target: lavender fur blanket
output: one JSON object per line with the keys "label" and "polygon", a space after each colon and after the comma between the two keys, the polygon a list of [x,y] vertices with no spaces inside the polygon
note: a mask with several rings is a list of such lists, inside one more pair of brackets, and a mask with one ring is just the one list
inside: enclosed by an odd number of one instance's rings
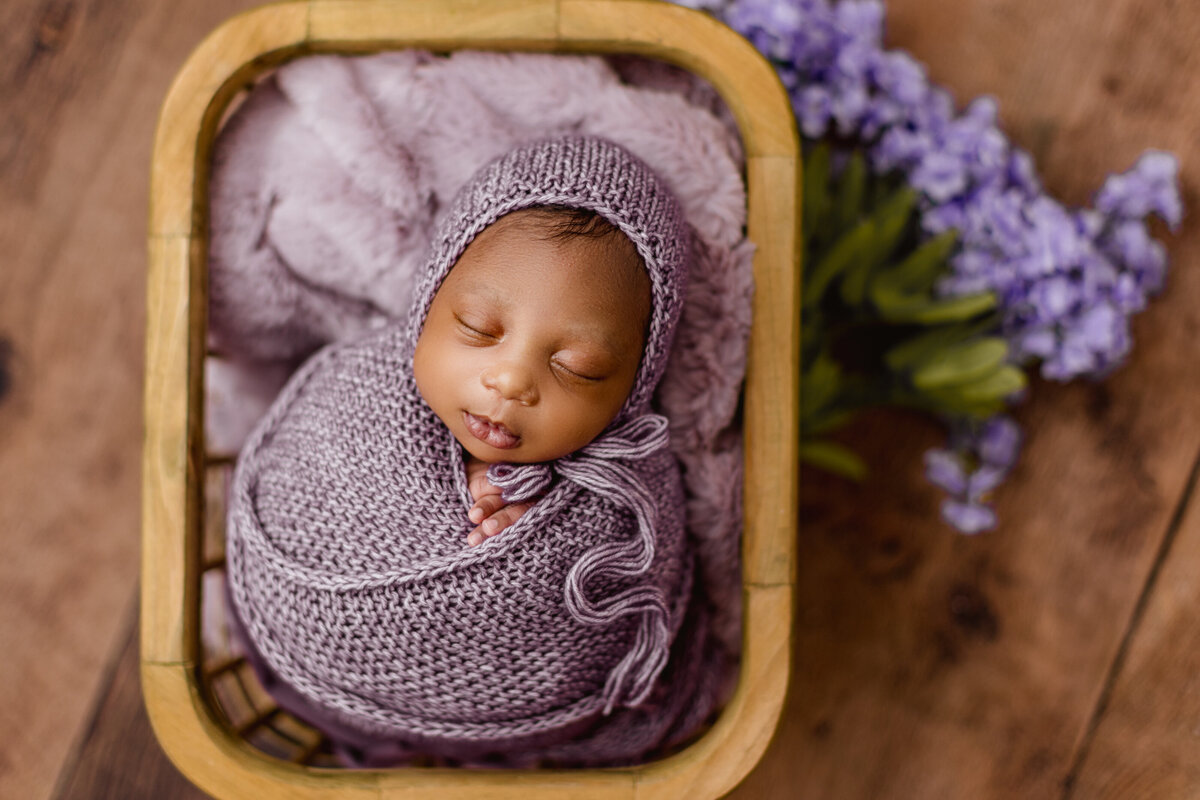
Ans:
{"label": "lavender fur blanket", "polygon": [[417,51],[353,59],[314,57],[292,62],[255,90],[225,128],[218,144],[212,184],[211,341],[222,357],[209,363],[210,446],[236,450],[297,359],[327,343],[355,339],[402,316],[411,301],[414,275],[440,212],[477,167],[519,143],[563,132],[593,133],[619,142],[652,165],[679,198],[700,245],[674,349],[656,404],[670,421],[671,447],[685,469],[687,535],[699,562],[697,594],[709,608],[712,630],[729,655],[737,652],[740,635],[740,435],[733,419],[743,373],[749,322],[751,248],[744,241],[744,195],[737,142],[711,90],[674,71],[634,60],[615,66],[598,58],[461,52],[446,59]]}

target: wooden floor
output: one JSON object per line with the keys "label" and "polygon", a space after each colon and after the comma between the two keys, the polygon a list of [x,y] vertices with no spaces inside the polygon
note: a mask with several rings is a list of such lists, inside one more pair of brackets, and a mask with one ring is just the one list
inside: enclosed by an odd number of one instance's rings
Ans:
{"label": "wooden floor", "polygon": [[[1200,798],[1200,503],[1193,500],[1200,451],[1200,235],[1190,218],[1168,244],[1174,268],[1166,292],[1136,321],[1133,359],[1103,384],[1035,385],[1019,415],[1029,438],[1019,469],[998,495],[1002,529],[976,538],[959,537],[937,521],[936,496],[920,478],[920,454],[940,433],[922,420],[884,413],[863,421],[848,436],[871,460],[874,476],[862,487],[810,475],[804,481],[794,676],[784,720],[765,759],[734,798]],[[202,35],[249,0],[5,0],[0,9],[0,520],[5,555],[0,565],[0,797],[198,797],[162,758],[139,707],[133,629],[138,540],[145,211],[151,136],[158,106],[174,72]],[[1194,215],[1200,167],[1200,4],[1119,0],[1052,4],[1037,0],[893,0],[887,8],[890,43],[911,50],[961,102],[983,93],[995,95],[1011,138],[1034,154],[1047,188],[1066,202],[1086,202],[1107,171],[1128,167],[1145,146],[1173,150],[1182,158],[1185,201]]]}

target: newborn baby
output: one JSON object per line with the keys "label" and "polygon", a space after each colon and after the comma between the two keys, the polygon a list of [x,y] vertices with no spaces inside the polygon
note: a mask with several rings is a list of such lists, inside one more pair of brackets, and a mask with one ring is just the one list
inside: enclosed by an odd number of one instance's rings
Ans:
{"label": "newborn baby", "polygon": [[690,236],[676,201],[649,168],[623,149],[605,140],[574,138],[531,144],[497,159],[469,181],[442,218],[409,322],[320,352],[296,373],[244,447],[234,475],[228,529],[228,582],[235,622],[249,658],[281,706],[321,727],[354,761],[376,765],[420,753],[488,763],[626,764],[691,735],[713,707],[716,688],[705,674],[706,626],[701,603],[692,602],[692,560],[683,529],[683,495],[678,467],[667,449],[666,420],[650,409],[681,307]]}

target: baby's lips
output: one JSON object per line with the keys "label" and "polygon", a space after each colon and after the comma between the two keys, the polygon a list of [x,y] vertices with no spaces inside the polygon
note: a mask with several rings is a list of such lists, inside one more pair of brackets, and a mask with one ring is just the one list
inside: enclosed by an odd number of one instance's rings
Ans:
{"label": "baby's lips", "polygon": [[468,432],[477,439],[490,446],[497,449],[512,449],[520,443],[521,437],[511,431],[501,423],[492,422],[489,418],[475,415],[465,410],[463,416],[465,426]]}

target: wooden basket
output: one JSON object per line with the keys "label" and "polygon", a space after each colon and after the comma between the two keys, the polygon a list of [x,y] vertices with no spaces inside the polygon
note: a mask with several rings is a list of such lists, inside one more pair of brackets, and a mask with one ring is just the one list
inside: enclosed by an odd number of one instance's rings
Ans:
{"label": "wooden basket", "polygon": [[[798,216],[799,145],[793,112],[774,71],[745,40],[707,15],[657,0],[296,0],[238,15],[210,35],[184,65],[165,101],[157,132],[151,174],[143,496],[141,675],[146,705],[156,734],[174,763],[201,788],[217,797],[458,798],[713,798],[728,792],[755,766],[774,731],[788,683],[795,560],[798,418],[799,281]],[[637,54],[674,63],[711,81],[736,117],[747,156],[748,235],[756,245],[754,314],[745,401],[745,509],[743,551],[744,642],[739,682],[730,703],[710,730],[682,752],[638,767],[600,770],[468,770],[434,766],[384,770],[349,770],[324,766],[317,734],[274,708],[240,662],[207,660],[200,644],[201,595],[206,571],[221,569],[223,474],[230,462],[205,451],[203,399],[207,297],[208,167],[217,129],[232,100],[264,72],[290,59],[312,53],[360,53],[413,47],[442,51],[460,49]],[[262,742],[260,734],[275,736],[277,746]]]}

